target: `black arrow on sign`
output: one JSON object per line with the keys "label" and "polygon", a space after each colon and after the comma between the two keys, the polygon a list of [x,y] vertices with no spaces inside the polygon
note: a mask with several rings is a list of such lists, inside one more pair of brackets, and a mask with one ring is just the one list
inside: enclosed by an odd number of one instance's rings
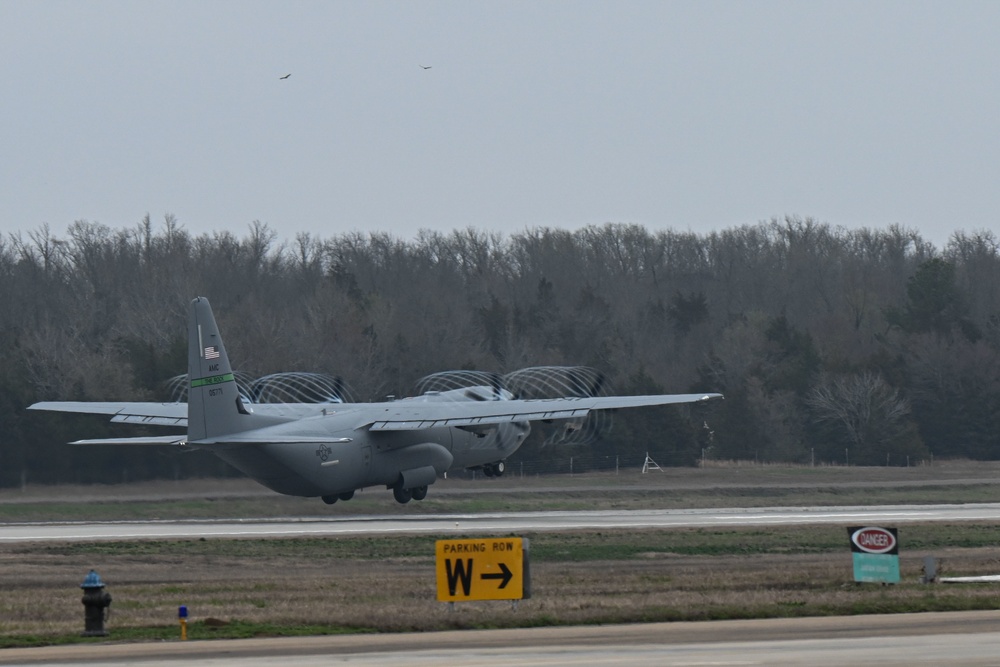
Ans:
{"label": "black arrow on sign", "polygon": [[481,580],[495,580],[497,579],[502,580],[499,586],[499,589],[504,589],[507,584],[509,583],[513,576],[511,570],[507,567],[505,563],[500,563],[499,566],[502,571],[501,573],[481,574]]}

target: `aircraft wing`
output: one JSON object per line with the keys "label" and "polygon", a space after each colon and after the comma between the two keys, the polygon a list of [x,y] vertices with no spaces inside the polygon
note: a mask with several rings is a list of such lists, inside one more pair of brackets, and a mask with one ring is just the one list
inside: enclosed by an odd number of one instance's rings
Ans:
{"label": "aircraft wing", "polygon": [[249,445],[272,444],[331,444],[351,442],[353,438],[321,436],[295,435],[276,435],[266,429],[258,429],[194,442],[195,446],[214,445]]}
{"label": "aircraft wing", "polygon": [[[723,397],[718,393],[633,396],[583,397],[520,400],[429,402],[403,400],[386,403],[346,405],[345,409],[369,408],[360,411],[366,416],[354,427],[378,431],[395,431],[418,430],[440,427],[459,427],[484,426],[512,422],[574,419],[584,417],[592,410],[614,409],[701,402]],[[32,405],[27,409],[88,414],[112,415],[111,422],[147,425],[185,427],[187,423],[187,403],[99,402],[40,402]],[[162,438],[125,438],[78,441],[72,444],[179,444],[184,439],[179,436],[166,436]],[[232,444],[264,442],[306,442],[308,438],[261,433],[259,438],[249,438],[244,434],[215,440]],[[317,438],[317,442],[329,442],[327,438]]]}
{"label": "aircraft wing", "polygon": [[417,430],[449,426],[474,426],[526,421],[573,419],[585,416],[592,410],[626,408],[700,402],[723,397],[716,393],[700,394],[592,397],[546,399],[445,402],[420,402],[400,401],[384,404],[384,413],[372,415],[365,423],[358,424],[358,429],[367,426],[371,431],[388,431]]}
{"label": "aircraft wing", "polygon": [[119,402],[39,402],[28,407],[28,409],[48,411],[108,415],[112,416],[111,422],[147,425],[186,427],[188,411],[186,403]]}

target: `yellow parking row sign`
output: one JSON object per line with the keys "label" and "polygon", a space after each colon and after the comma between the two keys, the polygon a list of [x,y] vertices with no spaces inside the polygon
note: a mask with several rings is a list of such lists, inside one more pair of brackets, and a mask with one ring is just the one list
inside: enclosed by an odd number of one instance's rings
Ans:
{"label": "yellow parking row sign", "polygon": [[506,537],[502,538],[491,538],[440,540],[436,542],[437,599],[443,602],[482,600],[518,600],[530,597],[530,588],[527,563],[527,540],[523,538]]}

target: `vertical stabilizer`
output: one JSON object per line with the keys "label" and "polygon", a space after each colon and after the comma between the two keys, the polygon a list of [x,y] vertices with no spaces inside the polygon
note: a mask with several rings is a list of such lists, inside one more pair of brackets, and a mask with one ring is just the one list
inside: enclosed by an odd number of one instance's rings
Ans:
{"label": "vertical stabilizer", "polygon": [[252,414],[242,402],[228,357],[209,302],[205,297],[197,297],[191,303],[189,327],[189,343],[188,440],[192,442],[231,434],[262,427],[274,422]]}

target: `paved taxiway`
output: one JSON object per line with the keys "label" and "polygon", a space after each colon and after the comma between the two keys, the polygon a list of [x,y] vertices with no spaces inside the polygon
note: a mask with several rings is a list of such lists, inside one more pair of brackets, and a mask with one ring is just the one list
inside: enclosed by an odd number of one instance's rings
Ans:
{"label": "paved taxiway", "polygon": [[997,665],[1000,660],[1000,611],[867,616],[572,627],[426,633],[133,644],[97,644],[0,651],[0,664],[47,666],[64,665],[170,667],[200,665],[219,667],[256,667],[266,665],[306,667],[335,664],[370,665],[404,664],[416,667],[452,665],[467,667],[533,666],[537,667],[679,665]]}
{"label": "paved taxiway", "polygon": [[1000,515],[1000,503],[985,504],[854,507],[756,508],[495,513],[468,515],[348,516],[266,520],[262,519],[234,520],[115,522],[22,523],[0,525],[0,542],[211,538],[325,536],[404,533],[465,534],[472,532],[540,532],[557,530],[710,527],[736,525],[854,524],[959,521],[995,521]]}

